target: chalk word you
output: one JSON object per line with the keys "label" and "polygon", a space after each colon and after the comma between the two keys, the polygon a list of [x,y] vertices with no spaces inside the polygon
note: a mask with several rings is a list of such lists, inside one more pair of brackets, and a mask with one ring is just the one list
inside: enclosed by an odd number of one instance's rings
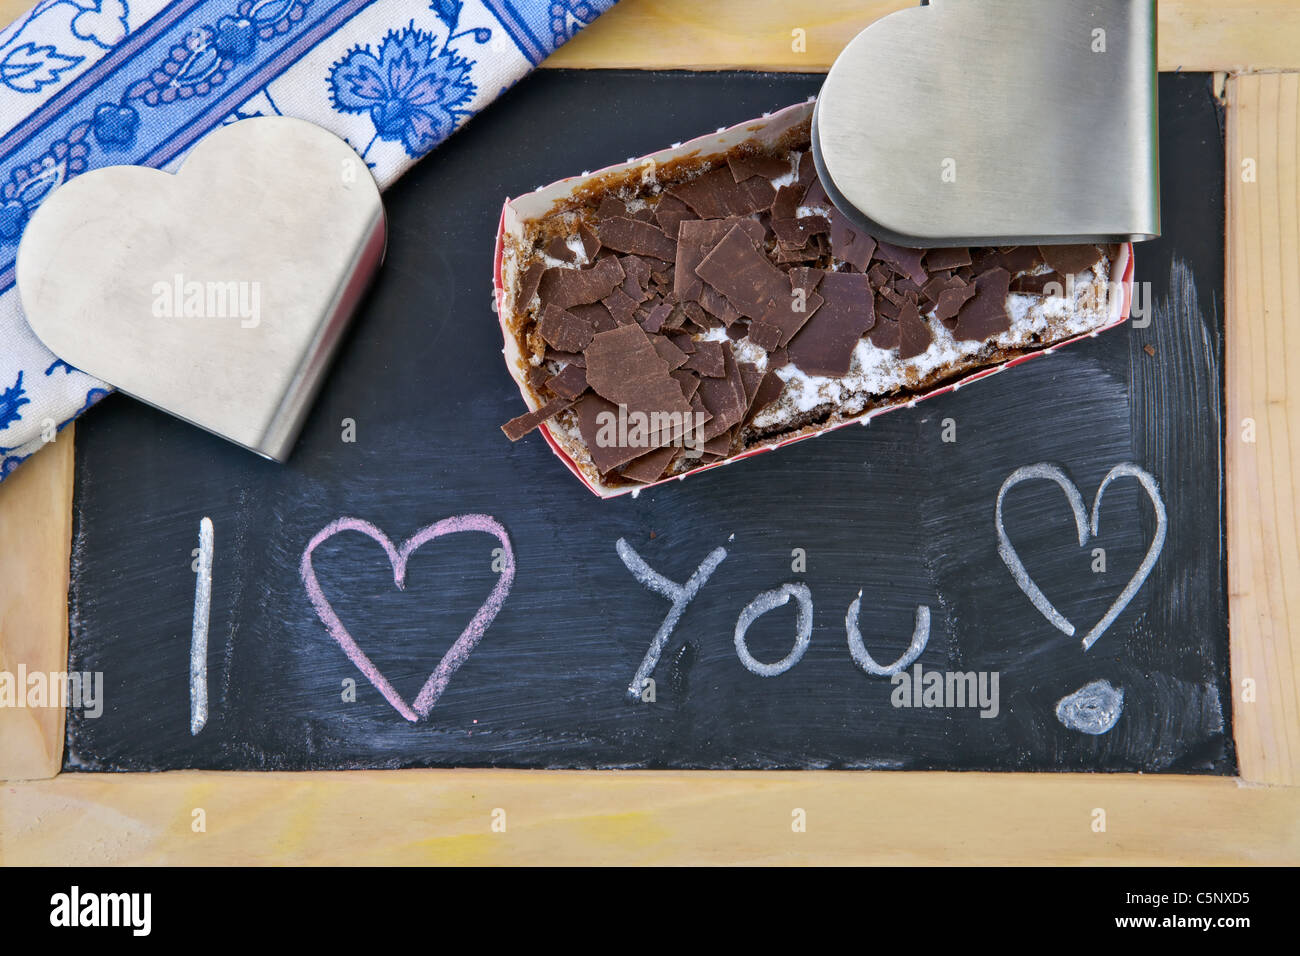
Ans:
{"label": "chalk word you", "polygon": [[[759,594],[739,613],[734,632],[734,643],[738,659],[753,674],[763,677],[775,677],[789,670],[800,661],[811,642],[813,603],[810,590],[803,583],[787,583]],[[616,541],[616,550],[625,565],[639,583],[668,600],[671,606],[627,688],[627,697],[635,702],[640,699],[670,637],[685,610],[727,555],[727,549],[719,547],[710,552],[684,585],[674,582],[652,569],[624,538]],[[917,660],[928,643],[930,631],[930,608],[923,605],[916,607],[914,631],[910,645],[893,663],[880,664],[870,655],[858,626],[861,598],[861,591],[847,610],[845,622],[848,647],[853,661],[868,675],[893,678]],[[748,629],[763,615],[796,600],[795,640],[788,654],[779,661],[768,663],[757,660],[748,649],[746,638]]]}
{"label": "chalk word you", "polygon": [[[376,526],[359,518],[343,517],[331,522],[311,539],[301,558],[300,575],[311,602],[328,631],[352,662],[395,710],[411,723],[427,717],[457,671],[477,645],[503,605],[513,583],[516,565],[510,540],[503,526],[490,516],[482,514],[467,514],[444,519],[420,529],[398,547]],[[357,532],[369,537],[382,547],[390,560],[396,587],[404,591],[407,563],[412,553],[426,543],[447,535],[465,532],[478,532],[495,538],[500,548],[498,580],[463,632],[441,659],[413,701],[408,704],[360,647],[341,622],[323,593],[312,565],[312,554],[321,543],[345,531]]]}

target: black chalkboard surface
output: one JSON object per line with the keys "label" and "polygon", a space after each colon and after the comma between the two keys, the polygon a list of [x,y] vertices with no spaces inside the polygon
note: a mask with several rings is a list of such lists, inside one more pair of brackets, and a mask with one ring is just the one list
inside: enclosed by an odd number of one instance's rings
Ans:
{"label": "black chalkboard surface", "polygon": [[[504,367],[491,296],[491,254],[502,198],[806,98],[820,86],[816,75],[540,72],[523,82],[389,191],[389,259],[287,467],[272,464],[119,395],[90,412],[78,431],[69,669],[104,672],[104,713],[69,712],[66,770],[391,768],[404,766],[855,768],[1232,772],[1222,474],[1223,141],[1208,76],[1160,77],[1164,239],[1137,247],[1137,321],[918,407],[639,495],[601,502],[569,474],[536,434],[513,446],[497,427],[524,407]],[[1043,464],[1077,490],[1086,511],[1112,467],[1133,464],[1159,483],[1152,497],[1129,475],[1108,484],[1096,534],[1083,547],[1063,487],[1039,476],[1006,490],[1001,527],[1025,573],[1075,635],[1070,637],[1033,604],[1000,555],[995,508],[1003,483],[1020,468]],[[206,725],[192,733],[191,650],[200,520],[214,527],[208,647],[195,671],[208,696]],[[1129,603],[1085,651],[1082,640],[1122,592],[1150,551],[1156,563]],[[493,589],[505,594],[478,647],[459,655],[452,647]],[[677,585],[707,576],[670,629],[671,597],[648,588],[646,567]],[[350,661],[323,621],[329,615],[367,657],[396,706]],[[463,515],[488,515],[504,529],[509,547],[480,530],[436,523]],[[633,680],[658,634],[664,643],[646,684]],[[899,679],[866,673],[884,668],[919,647]],[[795,636],[802,603],[812,608],[806,647]],[[320,531],[349,518],[314,544],[306,585],[302,555]],[[912,647],[915,626],[928,613],[928,638]],[[856,605],[857,647],[845,624]]]}

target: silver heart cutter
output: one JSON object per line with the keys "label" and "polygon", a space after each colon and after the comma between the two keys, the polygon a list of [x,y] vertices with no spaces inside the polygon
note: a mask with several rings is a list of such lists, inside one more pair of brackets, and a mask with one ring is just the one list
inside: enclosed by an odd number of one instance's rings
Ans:
{"label": "silver heart cutter", "polygon": [[926,6],[902,10],[879,19],[851,41],[832,66],[817,99],[812,128],[813,155],[822,184],[839,211],[876,237],[911,247],[1122,242],[1154,238],[1160,234],[1155,0],[934,0]]}

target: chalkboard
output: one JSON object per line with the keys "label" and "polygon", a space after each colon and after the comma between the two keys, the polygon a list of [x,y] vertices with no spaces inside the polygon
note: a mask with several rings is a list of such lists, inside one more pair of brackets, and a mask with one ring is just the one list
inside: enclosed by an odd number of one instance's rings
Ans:
{"label": "chalkboard", "polygon": [[[820,76],[542,71],[525,80],[389,191],[388,260],[287,466],[274,465],[119,395],[103,401],[78,427],[69,669],[103,674],[103,713],[69,709],[66,770],[394,768],[412,766],[987,769],[1232,772],[1223,508],[1223,145],[1220,113],[1206,75],[1160,77],[1164,239],[1138,246],[1135,322],[950,394],[805,443],[618,500],[595,499],[534,435],[512,446],[498,426],[524,409],[504,366],[491,296],[491,254],[502,198],[781,107],[817,92]],[[1106,629],[1096,629],[1146,558],[1155,564]],[[1065,489],[1077,489],[1084,545]],[[349,640],[374,681],[343,652]]]}

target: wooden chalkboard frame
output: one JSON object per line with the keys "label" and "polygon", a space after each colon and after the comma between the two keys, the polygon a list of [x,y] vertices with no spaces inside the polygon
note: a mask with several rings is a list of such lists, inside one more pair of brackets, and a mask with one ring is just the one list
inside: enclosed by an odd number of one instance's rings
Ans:
{"label": "wooden chalkboard frame", "polygon": [[[1300,72],[1251,73],[1299,68],[1300,10],[1262,18],[1249,2],[1224,9],[1202,0],[1184,0],[1161,11],[1160,68],[1218,71],[1227,108],[1226,367],[1226,489],[1234,727],[1240,778],[1130,775],[775,772],[584,772],[441,770],[279,773],[62,774],[63,711],[0,711],[0,779],[13,780],[0,791],[0,859],[10,863],[289,862],[662,862],[1294,863],[1300,860],[1300,630],[1287,612],[1300,596],[1300,530],[1288,426],[1299,397],[1289,382],[1298,360],[1280,343],[1300,297]],[[710,24],[697,23],[687,0],[655,4],[628,0],[547,64],[568,67],[657,66],[824,70],[839,49],[867,22],[910,2],[731,3],[713,5]],[[67,597],[73,465],[71,428],[0,488],[0,667],[61,670],[67,660]],[[199,806],[207,812],[207,833],[193,833],[190,813]],[[794,834],[789,823],[796,808],[807,812],[808,831]],[[508,813],[507,832],[492,832],[492,811]],[[795,51],[791,31],[805,31],[804,53]],[[1254,680],[1254,703],[1241,700],[1245,680]],[[1105,810],[1106,830],[1095,831],[1096,810]]]}

